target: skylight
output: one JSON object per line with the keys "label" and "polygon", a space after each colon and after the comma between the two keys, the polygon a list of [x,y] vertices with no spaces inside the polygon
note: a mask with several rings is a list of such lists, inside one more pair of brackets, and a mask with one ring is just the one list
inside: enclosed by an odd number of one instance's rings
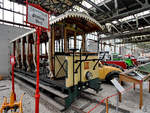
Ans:
{"label": "skylight", "polygon": [[98,4],[106,0],[90,0],[96,4]]}
{"label": "skylight", "polygon": [[145,11],[138,13],[133,16],[133,15],[126,17],[125,17],[121,19],[119,19],[120,22],[133,20],[134,22],[135,17],[138,17],[139,18],[147,15],[150,14],[150,10],[146,10],[148,11]]}
{"label": "skylight", "polygon": [[85,1],[84,2],[83,0],[82,5],[88,8],[92,7],[92,5],[91,5]]}

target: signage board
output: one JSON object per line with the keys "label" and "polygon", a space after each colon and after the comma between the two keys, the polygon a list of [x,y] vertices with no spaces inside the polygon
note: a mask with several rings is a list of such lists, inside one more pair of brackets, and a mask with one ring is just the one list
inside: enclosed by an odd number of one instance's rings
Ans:
{"label": "signage board", "polygon": [[121,93],[123,93],[125,90],[118,81],[114,78],[114,79],[111,80],[111,81],[117,90]]}
{"label": "signage board", "polygon": [[98,43],[97,42],[92,40],[88,40],[87,43],[87,51],[92,52],[97,52],[98,47]]}
{"label": "signage board", "polygon": [[27,13],[28,23],[30,23],[34,25],[35,25],[48,29],[49,23],[49,17],[48,13],[45,12],[37,8],[30,5],[28,5],[28,12]]}
{"label": "signage board", "polygon": [[13,65],[15,64],[15,56],[10,56],[10,64]]}

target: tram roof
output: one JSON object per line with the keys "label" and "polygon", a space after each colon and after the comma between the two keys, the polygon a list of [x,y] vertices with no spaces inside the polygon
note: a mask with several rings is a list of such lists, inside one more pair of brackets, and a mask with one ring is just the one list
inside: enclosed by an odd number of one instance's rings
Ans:
{"label": "tram roof", "polygon": [[[50,25],[54,25],[61,22],[63,23],[65,21],[67,23],[75,24],[76,25],[82,29],[86,34],[89,33],[97,31],[102,31],[103,28],[95,19],[84,13],[78,12],[67,12],[59,16],[54,19],[50,20]],[[34,29],[30,29],[32,30],[28,32],[20,36],[19,36],[9,42],[11,43],[17,40],[33,33],[37,31]]]}
{"label": "tram roof", "polygon": [[80,12],[76,12],[70,11],[68,12],[67,12],[63,14],[61,14],[61,15],[56,17],[56,18],[51,20],[50,23],[50,25],[52,25],[58,22],[62,21],[66,19],[72,19],[70,21],[74,22],[74,20],[75,18],[79,20],[80,21],[79,19],[83,20],[81,19],[83,19],[87,21],[88,23],[89,21],[91,25],[92,24],[98,28],[98,30],[102,30],[102,26],[100,25],[98,21],[97,21],[89,15],[85,13]]}

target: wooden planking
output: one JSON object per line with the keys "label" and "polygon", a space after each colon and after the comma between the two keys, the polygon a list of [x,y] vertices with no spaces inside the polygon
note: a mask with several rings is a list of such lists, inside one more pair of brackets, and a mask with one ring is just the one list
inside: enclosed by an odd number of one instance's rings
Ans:
{"label": "wooden planking", "polygon": [[[65,94],[64,94],[61,92],[57,90],[56,90],[53,88],[49,86],[46,86],[42,84],[39,84],[39,88],[40,87],[58,96],[62,98],[65,98],[69,96]],[[30,79],[24,76],[22,76],[19,74],[15,72],[15,76],[16,75],[20,77],[33,84],[36,85],[36,81]]]}

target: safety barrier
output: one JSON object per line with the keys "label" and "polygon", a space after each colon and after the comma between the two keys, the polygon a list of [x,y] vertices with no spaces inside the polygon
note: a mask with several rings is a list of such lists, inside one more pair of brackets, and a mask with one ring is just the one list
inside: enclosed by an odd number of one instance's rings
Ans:
{"label": "safety barrier", "polygon": [[[108,113],[109,108],[109,104],[108,103],[109,99],[113,97],[118,96],[122,93],[123,94],[130,90],[134,88],[134,86],[132,86],[128,88],[121,92],[118,92],[110,96],[108,96],[105,98],[101,100],[91,109],[86,113],[90,113],[96,109],[100,104],[105,103],[106,107],[106,113]],[[116,111],[117,109],[118,105],[117,107],[116,105]],[[118,99],[118,101],[119,101],[119,100]]]}

